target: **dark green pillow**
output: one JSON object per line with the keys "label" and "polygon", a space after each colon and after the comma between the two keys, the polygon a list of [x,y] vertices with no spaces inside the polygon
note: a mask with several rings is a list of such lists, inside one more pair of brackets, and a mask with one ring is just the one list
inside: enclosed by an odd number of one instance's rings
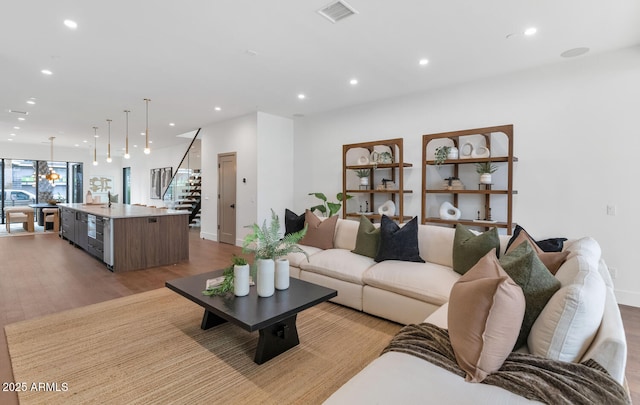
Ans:
{"label": "dark green pillow", "polygon": [[363,215],[360,218],[360,222],[357,234],[355,249],[351,252],[361,255],[373,258],[375,258],[379,247],[380,239],[380,229],[375,227],[371,221]]}
{"label": "dark green pillow", "polygon": [[462,275],[470,269],[483,257],[495,247],[497,253],[500,251],[500,243],[497,228],[492,229],[479,235],[475,234],[462,224],[458,224],[455,231],[453,247],[453,270]]}
{"label": "dark green pillow", "polygon": [[529,333],[533,324],[548,302],[555,292],[560,289],[560,282],[549,271],[539,258],[528,241],[525,241],[499,259],[500,264],[509,276],[522,288],[525,298],[526,305],[524,319],[521,328],[514,350],[515,350],[526,344]]}

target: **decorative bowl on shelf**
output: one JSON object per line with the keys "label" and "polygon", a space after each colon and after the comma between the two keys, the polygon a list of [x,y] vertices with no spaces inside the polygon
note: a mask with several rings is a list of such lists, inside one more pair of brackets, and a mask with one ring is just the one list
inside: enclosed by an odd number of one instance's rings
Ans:
{"label": "decorative bowl on shelf", "polygon": [[46,202],[50,205],[55,205],[59,202],[56,200],[49,200]]}

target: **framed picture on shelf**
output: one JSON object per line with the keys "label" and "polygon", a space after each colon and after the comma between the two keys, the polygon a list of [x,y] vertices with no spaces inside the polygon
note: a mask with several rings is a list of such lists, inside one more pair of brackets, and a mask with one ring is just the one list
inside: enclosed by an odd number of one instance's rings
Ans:
{"label": "framed picture on shelf", "polygon": [[163,195],[167,189],[171,181],[172,177],[172,167],[167,167],[163,168],[159,168],[151,169],[150,188],[150,199],[161,199]]}

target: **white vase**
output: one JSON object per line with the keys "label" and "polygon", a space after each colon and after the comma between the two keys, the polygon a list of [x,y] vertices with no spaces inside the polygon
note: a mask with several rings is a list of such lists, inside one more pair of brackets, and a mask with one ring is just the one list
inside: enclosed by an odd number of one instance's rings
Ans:
{"label": "white vase", "polygon": [[288,259],[278,259],[275,263],[275,288],[278,290],[285,290],[289,288],[289,263]]}
{"label": "white vase", "polygon": [[451,147],[448,152],[447,159],[449,159],[454,160],[459,158],[459,152],[458,148],[454,146],[455,147]]}
{"label": "white vase", "polygon": [[480,183],[485,184],[491,184],[492,182],[492,177],[491,173],[484,173],[480,175]]}
{"label": "white vase", "polygon": [[257,259],[257,290],[258,296],[263,297],[269,297],[273,295],[275,291],[275,277],[274,272],[275,274],[274,266],[275,268],[274,260],[270,259]]}
{"label": "white vase", "polygon": [[441,206],[439,212],[440,218],[444,220],[458,220],[461,216],[461,211],[449,202],[444,202]]}
{"label": "white vase", "polygon": [[234,265],[234,292],[235,296],[245,296],[249,294],[250,286],[249,273],[250,275],[250,267],[247,263],[246,265]]}
{"label": "white vase", "polygon": [[360,177],[360,185],[366,186],[369,185],[369,178],[367,177]]}

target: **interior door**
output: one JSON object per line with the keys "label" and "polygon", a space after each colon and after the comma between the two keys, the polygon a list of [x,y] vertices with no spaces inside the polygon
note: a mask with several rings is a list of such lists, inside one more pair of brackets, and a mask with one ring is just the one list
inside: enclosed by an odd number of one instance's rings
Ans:
{"label": "interior door", "polygon": [[218,155],[218,228],[218,242],[235,245],[236,233],[236,153],[226,153]]}

